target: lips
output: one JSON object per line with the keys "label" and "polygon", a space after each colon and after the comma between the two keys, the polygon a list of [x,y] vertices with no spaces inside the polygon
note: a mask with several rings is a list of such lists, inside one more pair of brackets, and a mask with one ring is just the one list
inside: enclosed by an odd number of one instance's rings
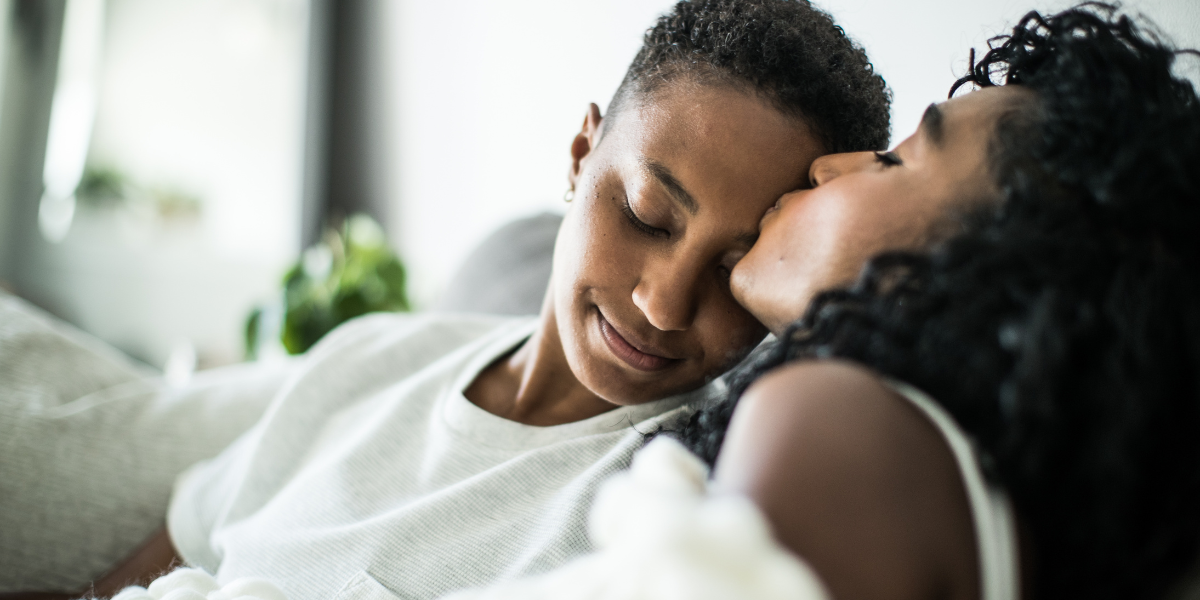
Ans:
{"label": "lips", "polygon": [[597,313],[600,332],[610,350],[627,364],[637,370],[649,372],[663,370],[680,361],[680,359],[673,359],[648,352],[646,348],[640,349],[632,344],[623,336],[617,330],[598,310]]}
{"label": "lips", "polygon": [[782,196],[777,202],[767,209],[767,210],[760,219],[759,228],[762,230],[767,220],[767,217],[779,211],[781,207],[782,203]]}
{"label": "lips", "polygon": [[811,190],[800,191],[798,190],[783,195],[770,207],[767,210],[760,219],[760,231],[766,223],[767,217],[780,211],[781,211],[785,202],[792,200],[796,196],[806,193]]}
{"label": "lips", "polygon": [[770,214],[780,209],[782,201],[782,196],[772,206],[768,208],[769,209],[764,214],[764,218],[768,214]]}

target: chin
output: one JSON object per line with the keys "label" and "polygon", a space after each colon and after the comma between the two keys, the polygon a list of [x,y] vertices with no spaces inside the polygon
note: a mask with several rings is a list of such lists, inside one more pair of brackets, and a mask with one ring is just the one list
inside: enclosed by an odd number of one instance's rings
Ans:
{"label": "chin", "polygon": [[586,324],[589,328],[589,335],[586,341],[590,353],[587,380],[581,379],[593,392],[610,402],[619,405],[635,405],[653,401],[698,389],[706,383],[708,379],[703,372],[703,368],[694,360],[683,360],[661,369],[647,370],[637,368],[623,361],[607,343],[599,332],[598,315],[594,312]]}
{"label": "chin", "polygon": [[761,295],[753,292],[755,288],[751,286],[738,286],[731,279],[733,294],[736,301],[744,308],[761,324],[773,333],[777,333],[776,324],[779,320],[775,315],[774,305]]}
{"label": "chin", "polygon": [[[802,317],[807,307],[807,301],[802,305],[797,306],[795,302],[785,302],[778,298],[772,305],[771,310],[765,311],[761,320],[774,335],[779,336],[790,326]],[[810,296],[797,294],[788,298],[804,297],[806,298]]]}
{"label": "chin", "polygon": [[663,388],[667,386],[654,385],[661,382],[651,382],[639,381],[641,378],[605,361],[601,358],[592,356],[584,359],[590,363],[575,371],[576,376],[583,385],[596,395],[615,406],[628,406],[642,404],[670,396],[676,393]]}
{"label": "chin", "polygon": [[749,270],[740,271],[735,269],[731,277],[731,288],[735,300],[772,333],[778,336],[790,325],[801,317],[807,307],[807,302],[797,303],[796,298],[809,298],[811,294],[786,287],[780,283],[781,279],[773,279],[769,277],[756,277],[757,272]]}
{"label": "chin", "polygon": [[640,371],[624,364],[605,346],[603,340],[597,340],[598,344],[589,344],[587,362],[577,374],[581,382],[593,392],[610,403],[622,406],[642,404],[663,398],[699,387],[703,381],[692,386],[682,371],[687,366],[682,364],[659,371]]}

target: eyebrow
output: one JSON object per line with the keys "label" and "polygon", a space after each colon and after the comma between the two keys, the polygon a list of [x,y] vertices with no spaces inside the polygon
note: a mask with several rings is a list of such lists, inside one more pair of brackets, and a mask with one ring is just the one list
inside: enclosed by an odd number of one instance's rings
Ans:
{"label": "eyebrow", "polygon": [[[688,213],[694,216],[698,211],[699,205],[691,195],[673,175],[665,165],[651,159],[643,159],[642,163],[669,193],[675,201],[682,205]],[[758,231],[741,233],[735,237],[735,242],[750,248],[756,243],[760,236]]]}
{"label": "eyebrow", "polygon": [[689,214],[694,215],[698,212],[698,204],[692,196],[673,175],[667,167],[651,159],[644,159],[643,164],[646,168],[668,192],[674,200],[680,204]]}
{"label": "eyebrow", "polygon": [[925,111],[920,123],[919,128],[925,131],[926,135],[938,146],[942,146],[944,132],[943,119],[943,113],[936,104],[930,104]]}

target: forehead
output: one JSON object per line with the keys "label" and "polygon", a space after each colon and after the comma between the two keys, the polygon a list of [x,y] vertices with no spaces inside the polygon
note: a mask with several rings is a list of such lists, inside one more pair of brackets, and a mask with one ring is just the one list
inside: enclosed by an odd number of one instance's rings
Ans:
{"label": "forehead", "polygon": [[916,135],[902,143],[900,150],[910,148],[905,157],[906,170],[919,180],[913,189],[930,198],[992,198],[997,190],[989,166],[989,147],[1000,117],[1033,97],[1032,92],[1013,86],[982,89],[930,106],[923,118]]}
{"label": "forehead", "polygon": [[821,152],[820,144],[802,121],[784,114],[765,99],[737,88],[678,81],[664,86],[651,94],[642,96],[625,108],[610,131],[606,131],[604,145],[610,144],[617,161],[630,167],[655,163],[663,165],[687,188],[700,205],[729,198],[756,199],[769,196],[771,204],[781,195],[805,184],[809,165]]}
{"label": "forehead", "polygon": [[970,138],[980,138],[984,140],[990,137],[996,122],[1003,114],[1031,101],[1034,97],[1033,91],[1016,85],[984,88],[946,101],[932,108],[940,117],[930,118],[928,112],[921,126],[929,134],[933,128],[931,124],[937,122],[943,139],[963,141]]}

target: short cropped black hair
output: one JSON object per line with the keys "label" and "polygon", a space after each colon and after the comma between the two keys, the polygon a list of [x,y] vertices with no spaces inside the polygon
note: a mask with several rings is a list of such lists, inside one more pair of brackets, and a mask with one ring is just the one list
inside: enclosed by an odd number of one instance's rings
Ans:
{"label": "short cropped black hair", "polygon": [[607,111],[610,122],[632,99],[653,93],[667,83],[688,77],[701,83],[742,87],[762,95],[785,114],[803,120],[812,129],[828,153],[885,149],[889,138],[889,112],[891,95],[883,79],[876,74],[863,49],[852,41],[830,16],[803,0],[685,0],[678,3],[646,32],[642,47],[631,64]]}

